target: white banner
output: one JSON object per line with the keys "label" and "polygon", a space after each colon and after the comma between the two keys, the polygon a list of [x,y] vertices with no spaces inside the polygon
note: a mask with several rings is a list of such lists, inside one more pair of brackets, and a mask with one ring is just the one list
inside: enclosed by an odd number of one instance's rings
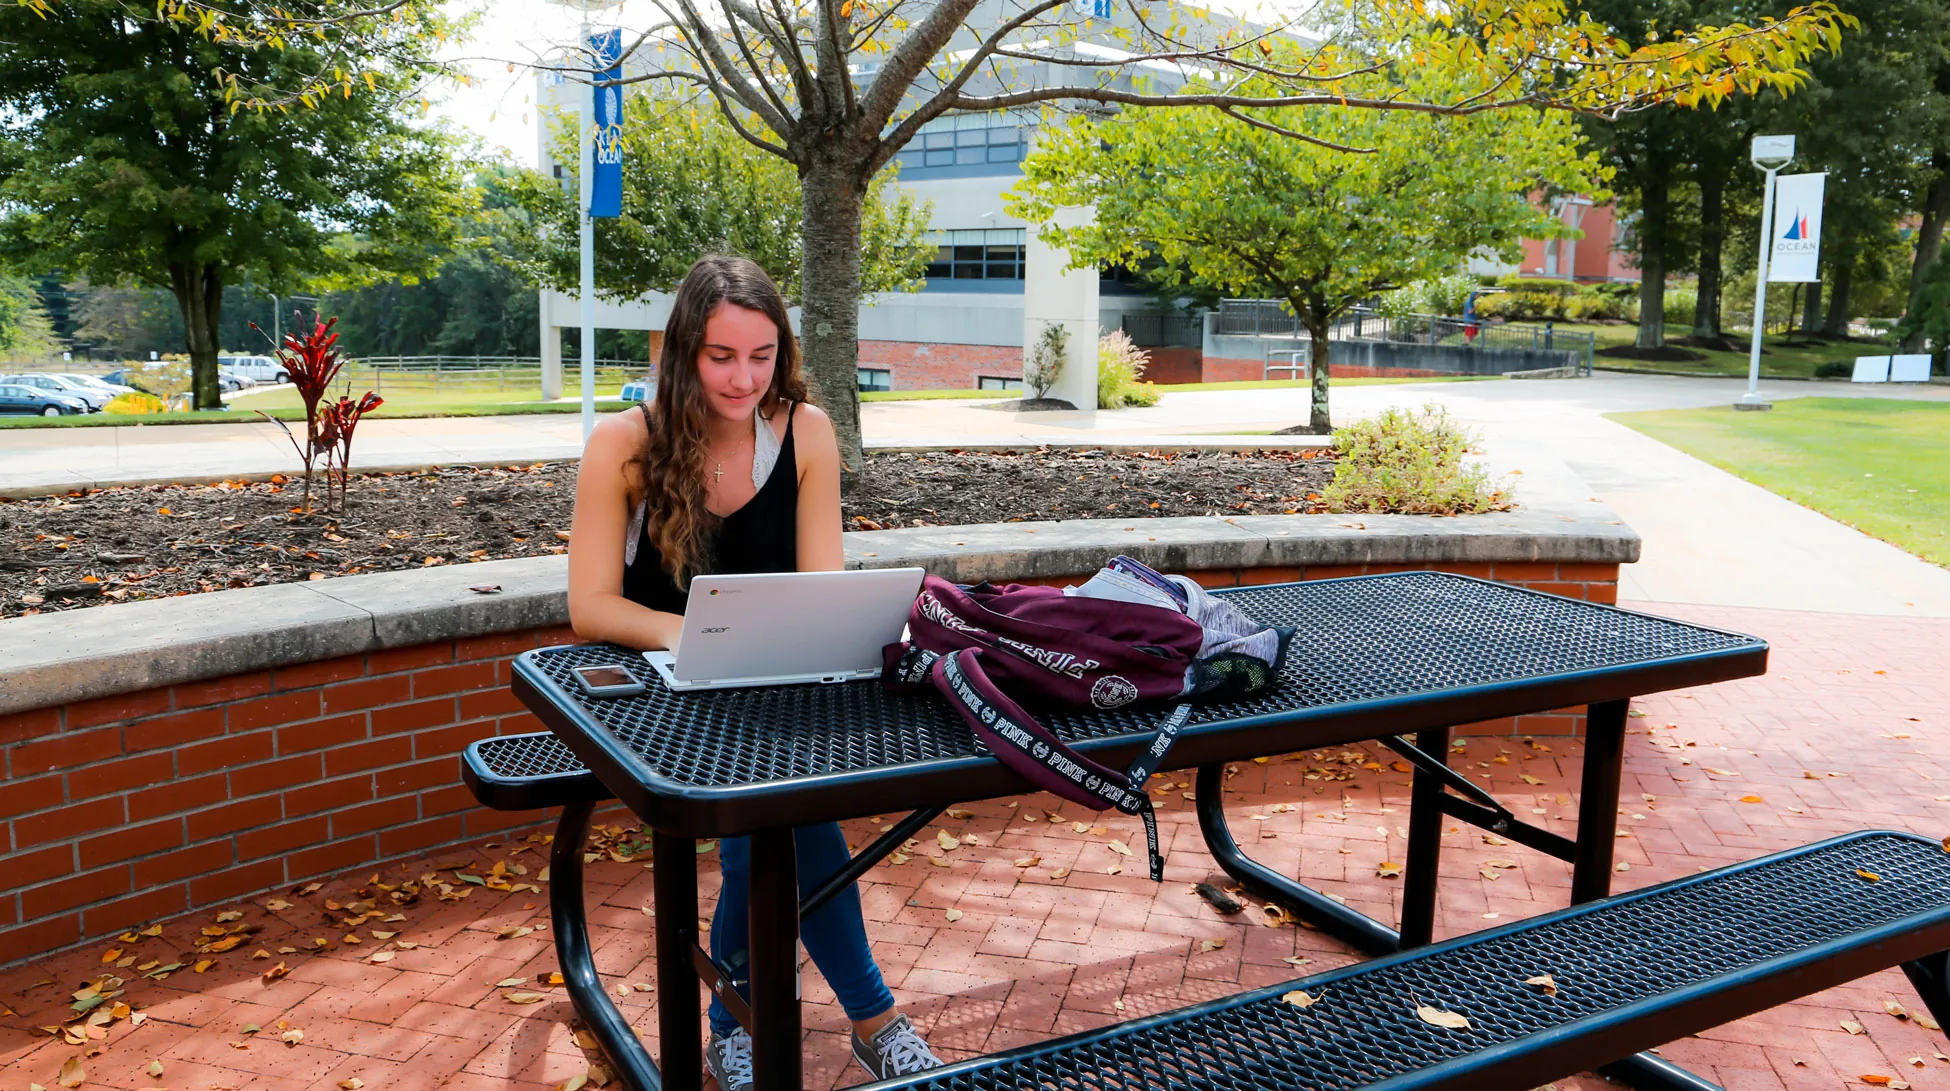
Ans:
{"label": "white banner", "polygon": [[1773,282],[1814,282],[1819,280],[1818,264],[1825,172],[1778,177],[1777,181],[1774,221],[1772,230],[1773,246],[1769,261],[1768,281]]}

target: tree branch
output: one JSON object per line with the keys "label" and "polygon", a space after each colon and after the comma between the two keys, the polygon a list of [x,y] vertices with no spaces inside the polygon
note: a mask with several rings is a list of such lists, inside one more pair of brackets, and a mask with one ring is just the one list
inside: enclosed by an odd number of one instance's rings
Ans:
{"label": "tree branch", "polygon": [[1219,112],[1242,123],[1284,136],[1338,152],[1357,154],[1373,154],[1379,150],[1375,147],[1363,148],[1340,144],[1315,137],[1239,113],[1233,107],[1219,107]]}

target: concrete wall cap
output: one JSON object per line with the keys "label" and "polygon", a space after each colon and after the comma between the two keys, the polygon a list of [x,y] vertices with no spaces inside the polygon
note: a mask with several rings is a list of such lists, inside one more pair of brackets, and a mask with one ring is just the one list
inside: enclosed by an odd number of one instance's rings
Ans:
{"label": "concrete wall cap", "polygon": [[[387,649],[499,632],[567,624],[565,555],[348,576],[127,603],[0,620],[0,714]],[[1596,501],[1465,517],[1334,515],[1207,517],[1017,523],[899,529],[846,534],[848,568],[920,566],[956,582],[1086,575],[1120,552],[1162,569],[1183,571],[1321,565],[1514,562],[1629,563],[1638,560],[1640,539],[1605,506]],[[500,586],[499,593],[473,592],[479,586]]]}

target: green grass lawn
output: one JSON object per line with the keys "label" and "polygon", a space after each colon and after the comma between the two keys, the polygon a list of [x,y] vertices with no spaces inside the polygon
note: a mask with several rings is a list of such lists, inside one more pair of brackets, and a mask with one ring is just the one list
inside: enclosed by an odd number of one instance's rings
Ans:
{"label": "green grass lawn", "polygon": [[1950,566],[1950,403],[1848,398],[1799,398],[1778,402],[1771,412],[1737,412],[1729,407],[1608,414],[1617,421],[1796,502],[1893,544],[1936,564]]}
{"label": "green grass lawn", "polygon": [[[1812,338],[1797,338],[1792,345],[1786,335],[1770,335],[1764,340],[1760,374],[1765,378],[1812,378],[1817,365],[1830,362],[1852,363],[1856,357],[1893,351],[1887,346],[1863,341],[1829,342]],[[1749,364],[1748,353],[1693,349],[1708,358],[1700,361],[1649,361],[1597,355],[1593,365],[1602,368],[1707,375],[1747,375]],[[1594,334],[1598,349],[1632,344],[1636,336],[1636,325],[1556,323],[1556,330]],[[1687,334],[1687,328],[1667,326],[1668,337]]]}
{"label": "green grass lawn", "polygon": [[[580,402],[541,402],[539,387],[515,387],[501,391],[484,384],[476,388],[450,385],[442,388],[392,385],[380,390],[385,403],[369,416],[397,418],[491,416],[580,412]],[[43,427],[104,427],[139,424],[147,426],[259,422],[258,409],[284,421],[303,421],[303,403],[295,388],[285,386],[233,398],[229,410],[206,410],[149,415],[93,414],[47,418],[28,416],[0,416],[0,428]],[[621,385],[614,382],[596,387],[598,397],[614,398]],[[598,412],[620,408],[619,402],[597,402]],[[370,387],[360,384],[356,389],[361,392]]]}

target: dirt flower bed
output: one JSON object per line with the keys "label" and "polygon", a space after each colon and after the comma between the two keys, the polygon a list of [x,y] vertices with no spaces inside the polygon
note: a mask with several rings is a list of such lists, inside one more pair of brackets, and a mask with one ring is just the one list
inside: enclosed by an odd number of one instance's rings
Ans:
{"label": "dirt flower bed", "polygon": [[[344,513],[305,515],[297,480],[119,488],[0,502],[0,617],[275,583],[567,552],[576,471],[574,462],[503,469],[455,467],[426,472],[354,475]],[[874,454],[843,506],[848,530],[1035,520],[1292,513],[1316,510],[1316,496],[1332,476],[1332,461],[1311,451],[1150,455],[1044,451],[1020,453]]]}

